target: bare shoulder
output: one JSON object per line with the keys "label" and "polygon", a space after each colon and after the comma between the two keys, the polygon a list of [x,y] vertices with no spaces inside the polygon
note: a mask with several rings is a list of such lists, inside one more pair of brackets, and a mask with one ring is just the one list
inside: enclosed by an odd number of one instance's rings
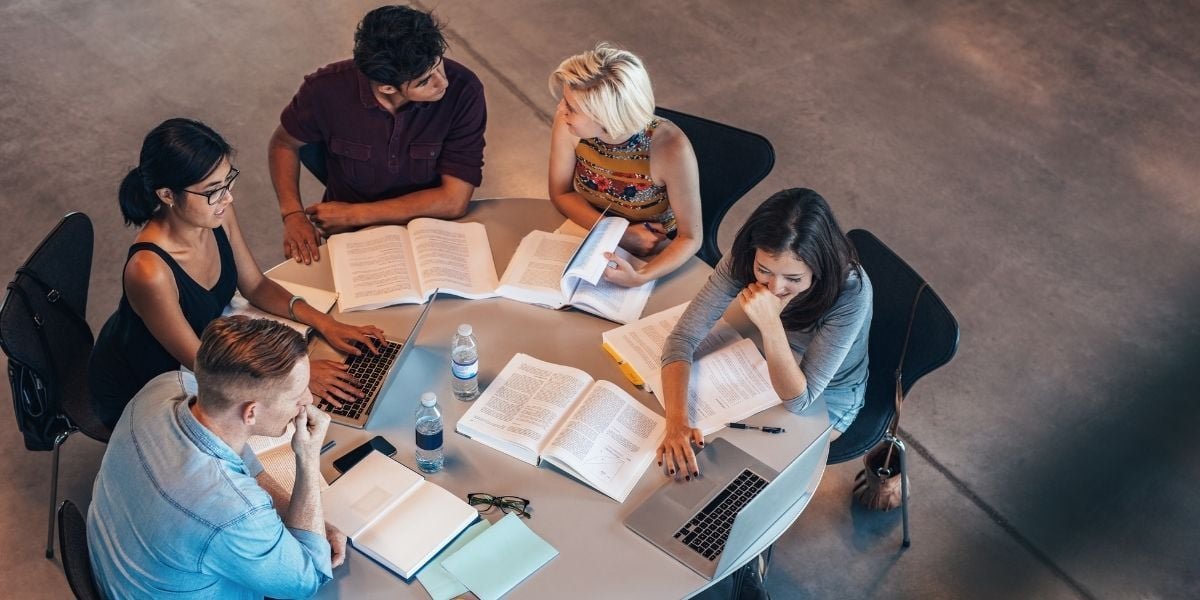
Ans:
{"label": "bare shoulder", "polygon": [[176,293],[176,288],[173,273],[164,259],[154,252],[147,250],[135,252],[126,265],[123,276],[126,291],[127,295],[144,298],[166,293]]}
{"label": "bare shoulder", "polygon": [[663,118],[653,133],[652,152],[664,156],[681,158],[694,156],[691,143],[686,134],[674,123]]}

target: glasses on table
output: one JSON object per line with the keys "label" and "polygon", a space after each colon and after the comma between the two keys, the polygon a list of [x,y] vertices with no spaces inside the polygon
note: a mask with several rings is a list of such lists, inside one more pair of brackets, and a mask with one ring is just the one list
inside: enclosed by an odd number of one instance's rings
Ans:
{"label": "glasses on table", "polygon": [[490,512],[494,508],[498,508],[505,513],[516,514],[524,518],[532,517],[527,511],[530,500],[514,496],[496,496],[484,493],[471,493],[466,496],[469,503],[482,513]]}
{"label": "glasses on table", "polygon": [[236,178],[241,172],[237,169],[231,167],[230,173],[223,186],[209,191],[199,192],[185,189],[182,191],[204,197],[209,205],[214,205],[226,199],[236,182]]}

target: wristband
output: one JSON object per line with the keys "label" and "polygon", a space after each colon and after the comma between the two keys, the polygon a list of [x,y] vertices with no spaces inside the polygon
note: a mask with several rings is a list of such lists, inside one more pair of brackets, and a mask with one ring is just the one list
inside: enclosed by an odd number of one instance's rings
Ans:
{"label": "wristband", "polygon": [[304,301],[304,298],[298,295],[293,295],[290,300],[288,306],[288,314],[291,320],[298,322],[300,322],[296,315],[294,311],[294,307],[297,301]]}
{"label": "wristband", "polygon": [[305,209],[298,209],[296,210],[290,211],[281,215],[281,221],[286,221],[286,218],[294,214],[303,213]]}

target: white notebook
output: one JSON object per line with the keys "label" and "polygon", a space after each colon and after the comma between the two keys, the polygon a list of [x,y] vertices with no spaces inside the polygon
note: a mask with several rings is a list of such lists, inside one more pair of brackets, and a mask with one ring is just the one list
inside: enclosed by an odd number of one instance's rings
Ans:
{"label": "white notebook", "polygon": [[321,494],[326,520],[347,535],[355,548],[404,578],[409,579],[433,556],[479,516],[476,509],[441,487],[426,480],[419,474],[379,452],[372,452]]}

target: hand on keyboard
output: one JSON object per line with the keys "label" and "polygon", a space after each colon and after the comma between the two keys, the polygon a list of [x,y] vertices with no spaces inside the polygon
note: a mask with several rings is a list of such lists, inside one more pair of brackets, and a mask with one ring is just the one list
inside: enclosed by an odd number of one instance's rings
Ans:
{"label": "hand on keyboard", "polygon": [[318,399],[338,408],[344,403],[352,402],[362,397],[362,392],[357,386],[358,381],[348,372],[348,367],[345,363],[326,360],[315,360],[310,362],[310,375],[309,390]]}

